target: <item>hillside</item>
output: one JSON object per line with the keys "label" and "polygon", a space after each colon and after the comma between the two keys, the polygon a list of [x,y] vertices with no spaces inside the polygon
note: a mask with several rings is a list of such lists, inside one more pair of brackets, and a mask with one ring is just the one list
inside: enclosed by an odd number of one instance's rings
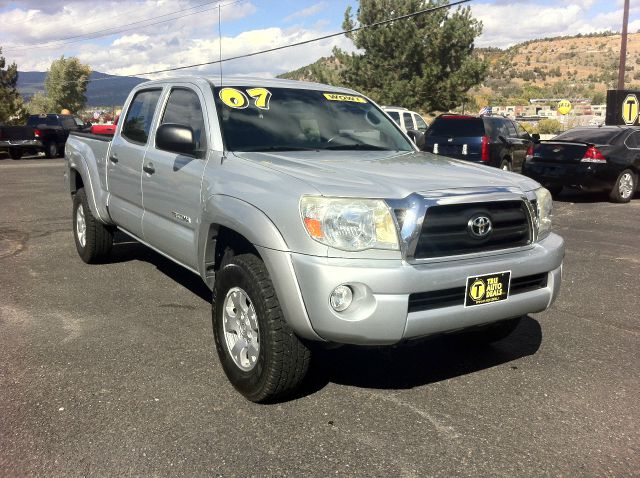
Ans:
{"label": "hillside", "polygon": [[[119,106],[123,104],[130,90],[135,86],[142,82],[147,81],[143,78],[114,76],[98,72],[92,72],[90,76],[90,80],[100,80],[89,82],[87,89],[87,106]],[[34,94],[39,91],[44,91],[44,83],[47,72],[39,72],[29,71],[27,72],[19,72],[17,88],[25,99],[29,99]]]}
{"label": "hillside", "polygon": [[[469,91],[471,106],[488,104],[499,105],[526,103],[532,97],[543,98],[556,97],[587,98],[596,103],[604,103],[607,89],[616,86],[621,34],[607,33],[526,41],[506,49],[490,48],[478,48],[476,53],[490,63],[489,73],[483,84]],[[335,83],[339,82],[337,74],[340,66],[333,57],[320,59],[312,64],[279,76],[294,79]],[[640,88],[640,33],[629,34],[627,53],[626,84],[628,88]]]}

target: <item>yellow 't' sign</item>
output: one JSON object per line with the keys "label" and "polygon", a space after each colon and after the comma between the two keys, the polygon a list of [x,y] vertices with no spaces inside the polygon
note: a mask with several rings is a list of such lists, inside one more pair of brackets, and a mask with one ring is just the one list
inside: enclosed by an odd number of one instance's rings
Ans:
{"label": "yellow 't' sign", "polygon": [[631,125],[635,124],[639,114],[639,103],[637,97],[633,94],[628,94],[622,104],[622,117],[626,125]]}
{"label": "yellow 't' sign", "polygon": [[570,112],[572,108],[572,104],[567,100],[561,100],[558,104],[557,110],[561,115],[565,115],[569,113]]}

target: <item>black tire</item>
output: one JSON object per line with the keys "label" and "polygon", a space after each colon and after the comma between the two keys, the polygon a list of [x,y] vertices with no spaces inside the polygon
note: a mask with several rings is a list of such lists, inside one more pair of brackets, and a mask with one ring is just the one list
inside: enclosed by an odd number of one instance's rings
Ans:
{"label": "black tire", "polygon": [[560,194],[564,188],[563,185],[553,184],[547,184],[543,186],[552,194],[550,195],[554,196],[554,197]]}
{"label": "black tire", "polygon": [[[252,254],[231,256],[228,252],[216,277],[212,314],[213,328],[216,348],[224,371],[233,386],[249,400],[257,403],[270,402],[280,399],[292,393],[299,387],[307,372],[311,355],[310,351],[300,340],[286,322],[266,267],[260,259]],[[230,307],[227,312],[232,320],[226,323],[234,322],[233,316],[238,314],[233,297],[234,293],[241,293],[236,299],[241,298],[249,311],[244,317],[251,315],[251,309],[255,312],[257,331],[250,327],[241,328],[240,323],[249,324],[249,319],[243,319],[242,313],[234,325],[240,333],[227,331],[225,336],[225,308]],[[241,352],[233,359],[230,342],[235,340],[248,345],[257,335],[258,341],[257,353],[252,360],[247,347],[245,370],[235,360],[242,362]]]}
{"label": "black tire", "polygon": [[52,143],[47,143],[44,148],[45,152],[45,157],[50,159],[52,158],[56,158],[58,155],[58,150],[59,152],[58,145],[54,142],[50,142]]}
{"label": "black tire", "polygon": [[511,162],[507,159],[506,158],[501,161],[499,168],[502,170],[508,171],[512,171],[512,167]]}
{"label": "black tire", "polygon": [[637,175],[630,169],[624,169],[619,175],[609,195],[611,201],[618,203],[629,203],[637,190],[638,182]]}
{"label": "black tire", "polygon": [[467,331],[463,333],[464,340],[471,343],[482,344],[489,344],[503,339],[509,336],[518,326],[522,319],[521,317],[505,320]]}
{"label": "black tire", "polygon": [[22,158],[23,152],[21,148],[11,148],[13,149],[9,149],[9,153],[10,157],[14,160],[18,160]]}
{"label": "black tire", "polygon": [[[109,254],[113,244],[113,229],[103,224],[94,218],[90,210],[86,194],[84,188],[80,188],[73,197],[73,216],[72,218],[74,239],[78,253],[82,260],[87,264],[102,262]],[[84,240],[82,240],[81,226],[81,215],[84,219]],[[81,210],[80,216],[78,211]]]}

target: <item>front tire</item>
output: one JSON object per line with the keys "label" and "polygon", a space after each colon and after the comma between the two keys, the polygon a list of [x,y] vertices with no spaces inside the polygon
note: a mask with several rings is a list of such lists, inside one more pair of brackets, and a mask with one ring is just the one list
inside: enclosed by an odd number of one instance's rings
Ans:
{"label": "front tire", "polygon": [[249,400],[258,403],[274,401],[291,393],[299,387],[307,372],[310,359],[310,351],[300,340],[286,322],[266,267],[260,259],[251,253],[225,258],[216,276],[214,299],[212,310],[213,327],[216,348],[224,371],[233,386]]}
{"label": "front tire", "polygon": [[73,222],[74,238],[78,254],[85,263],[97,263],[103,261],[109,254],[113,244],[113,233],[112,229],[95,219],[92,214],[88,204],[88,200],[84,188],[80,188],[73,197]]}
{"label": "front tire", "polygon": [[629,203],[637,189],[637,176],[631,169],[625,169],[619,175],[609,195],[612,202],[621,203]]}

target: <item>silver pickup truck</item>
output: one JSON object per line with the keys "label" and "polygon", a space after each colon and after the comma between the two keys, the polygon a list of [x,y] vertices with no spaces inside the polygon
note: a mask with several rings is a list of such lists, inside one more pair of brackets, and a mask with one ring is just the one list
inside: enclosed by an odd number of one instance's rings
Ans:
{"label": "silver pickup truck", "polygon": [[315,343],[381,345],[463,330],[482,342],[497,341],[513,331],[522,315],[547,310],[559,293],[564,249],[563,239],[551,231],[552,201],[549,192],[527,177],[418,151],[408,136],[370,99],[354,91],[320,84],[268,79],[227,78],[222,84],[209,78],[185,77],[144,83],[131,91],[113,139],[74,132],[66,143],[66,179],[73,202],[74,238],[79,255],[87,264],[107,260],[116,227],[201,277],[213,292],[212,320],[215,343],[225,373],[234,386],[249,400],[263,402],[281,398],[298,387],[306,373]]}

